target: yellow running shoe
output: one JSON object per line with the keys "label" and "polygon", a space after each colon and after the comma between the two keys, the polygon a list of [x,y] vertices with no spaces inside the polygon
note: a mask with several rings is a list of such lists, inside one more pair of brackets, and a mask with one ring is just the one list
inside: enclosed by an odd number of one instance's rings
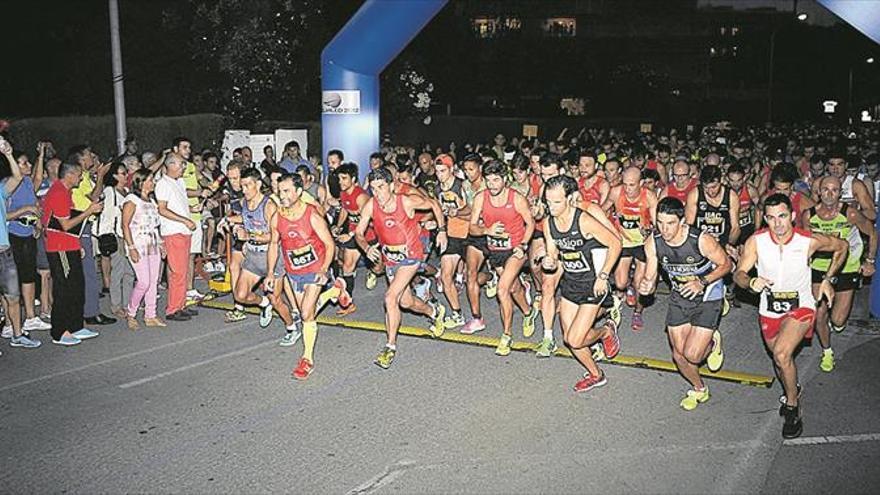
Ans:
{"label": "yellow running shoe", "polygon": [[503,334],[495,351],[495,354],[499,356],[506,356],[510,354],[511,350],[510,344],[512,340],[512,336],[506,335]]}
{"label": "yellow running shoe", "polygon": [[712,348],[708,356],[706,361],[708,369],[712,372],[716,372],[720,370],[723,364],[724,358],[722,347],[722,338],[721,334],[718,330],[714,330],[713,337]]}
{"label": "yellow running shoe", "polygon": [[723,302],[721,316],[727,316],[727,315],[730,311],[730,304],[727,298],[725,297],[721,299]]}
{"label": "yellow running shoe", "polygon": [[612,307],[608,309],[608,317],[614,321],[615,325],[619,328],[622,320],[621,307],[623,303],[622,299],[615,294],[612,293],[613,303]]}
{"label": "yellow running shoe", "polygon": [[708,401],[710,397],[708,387],[704,387],[703,391],[689,390],[687,391],[687,395],[681,400],[680,405],[684,410],[689,411],[694,410],[700,403],[704,403]]}
{"label": "yellow running shoe", "polygon": [[821,371],[828,373],[834,370],[834,357],[832,349],[824,349],[821,358],[819,367]]}
{"label": "yellow running shoe", "polygon": [[365,286],[367,290],[373,290],[376,286],[378,281],[378,277],[372,270],[368,270],[365,279]]}
{"label": "yellow running shoe", "polygon": [[392,363],[395,357],[396,353],[396,349],[393,349],[387,346],[385,346],[373,363],[384,369],[388,369]]}
{"label": "yellow running shoe", "polygon": [[429,305],[434,309],[433,323],[430,327],[431,334],[435,338],[439,338],[444,334],[445,330],[444,320],[446,312],[445,306],[439,303]]}
{"label": "yellow running shoe", "polygon": [[531,308],[530,312],[523,316],[523,336],[526,338],[530,338],[534,334],[535,328],[535,323],[539,313],[539,309]]}

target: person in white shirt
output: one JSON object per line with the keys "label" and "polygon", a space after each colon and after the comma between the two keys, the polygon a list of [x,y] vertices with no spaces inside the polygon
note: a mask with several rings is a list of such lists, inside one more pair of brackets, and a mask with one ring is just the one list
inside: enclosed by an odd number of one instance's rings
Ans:
{"label": "person in white shirt", "polygon": [[196,314],[194,310],[185,308],[186,296],[186,281],[192,232],[198,227],[190,216],[190,207],[187,197],[186,188],[182,176],[186,163],[184,158],[176,153],[169,153],[163,161],[167,172],[157,183],[155,192],[160,218],[160,230],[167,252],[168,282],[168,295],[166,311],[166,319],[172,321],[186,321]]}

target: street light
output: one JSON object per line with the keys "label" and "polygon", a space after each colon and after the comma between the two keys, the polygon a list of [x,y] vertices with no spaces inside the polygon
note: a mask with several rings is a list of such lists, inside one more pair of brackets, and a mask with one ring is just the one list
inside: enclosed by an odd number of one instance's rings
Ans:
{"label": "street light", "polygon": [[[781,26],[776,26],[771,33],[770,42],[769,72],[768,91],[767,118],[768,123],[772,121],[773,92],[774,78],[775,41],[778,32]],[[796,19],[801,22],[806,21],[809,17],[807,13],[801,13],[797,14]]]}

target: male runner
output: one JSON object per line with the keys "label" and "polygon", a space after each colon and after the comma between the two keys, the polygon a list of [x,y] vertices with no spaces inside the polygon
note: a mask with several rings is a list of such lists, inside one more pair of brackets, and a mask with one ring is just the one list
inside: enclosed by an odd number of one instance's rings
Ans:
{"label": "male runner", "polygon": [[607,382],[605,375],[598,367],[593,359],[589,346],[601,339],[604,353],[607,358],[615,358],[620,348],[616,322],[609,318],[602,327],[593,327],[600,310],[600,304],[608,295],[608,279],[621,251],[621,242],[616,233],[603,225],[591,215],[574,206],[580,197],[578,183],[569,176],[556,176],[547,181],[544,193],[550,217],[544,220],[547,253],[542,262],[543,268],[549,272],[557,272],[561,261],[562,273],[559,288],[561,298],[559,312],[564,342],[578,361],[586,370],[583,376],[574,386],[575,392],[584,392],[603,385]]}
{"label": "male runner", "polygon": [[[816,309],[816,329],[823,352],[819,367],[823,372],[831,372],[834,367],[834,358],[830,340],[830,328],[840,333],[844,330],[852,308],[854,292],[860,287],[862,275],[871,276],[874,272],[874,258],[871,254],[863,261],[864,244],[860,232],[870,240],[867,253],[876,253],[877,245],[877,235],[872,221],[868,220],[864,214],[852,205],[841,200],[841,181],[837,176],[829,175],[817,181],[820,203],[807,212],[810,232],[839,237],[848,243],[848,255],[841,271],[832,281],[835,292],[834,302],[829,311],[829,305],[822,302],[818,303]],[[821,283],[831,263],[831,253],[817,252],[811,262],[813,289],[814,297],[819,298]]]}
{"label": "male runner", "polygon": [[457,178],[453,175],[454,165],[453,159],[448,154],[441,154],[435,159],[434,168],[438,181],[436,188],[436,194],[446,219],[448,239],[446,250],[441,253],[441,267],[440,274],[443,291],[451,310],[451,314],[445,317],[444,326],[447,330],[462,327],[465,323],[461,310],[459,291],[455,283],[455,277],[458,270],[458,266],[464,255],[467,244],[467,237],[471,210],[465,199],[463,190],[464,180]]}
{"label": "male runner", "polygon": [[[362,214],[362,209],[369,199],[367,192],[357,183],[358,177],[358,166],[353,163],[344,163],[337,168],[335,173],[340,189],[339,201],[341,205],[341,210],[334,229],[336,240],[340,247],[342,261],[341,266],[341,273],[350,295],[354,295],[354,286],[357,264],[361,256],[361,252],[355,239],[355,229],[359,222]],[[337,316],[343,316],[353,313],[357,308],[352,299],[352,304],[337,309]],[[369,229],[366,233],[368,242],[374,242],[373,230]],[[375,288],[375,283],[367,279],[367,289]]]}
{"label": "male runner", "polygon": [[[485,236],[472,235],[469,231],[465,248],[466,280],[466,293],[470,307],[472,317],[464,326],[460,332],[464,334],[472,334],[484,330],[485,326],[481,314],[480,287],[490,278],[479,272],[485,260],[487,248]],[[462,166],[466,179],[462,188],[466,204],[473,212],[474,199],[486,189],[486,183],[482,173],[482,158],[476,154],[469,154],[464,157]],[[491,277],[492,282],[487,287],[487,297],[494,297],[497,292],[497,282]],[[481,283],[480,275],[484,275]]]}
{"label": "male runner", "polygon": [[683,204],[686,203],[688,196],[692,190],[696,188],[698,183],[697,179],[692,176],[690,172],[690,167],[686,160],[679,159],[674,162],[672,169],[672,179],[663,190],[660,195],[659,200],[668,197],[673,197],[680,200]]}
{"label": "male runner", "polygon": [[[295,305],[302,319],[302,331],[304,347],[302,356],[292,374],[298,380],[306,380],[314,369],[314,351],[317,335],[316,313],[323,305],[318,298],[326,299],[337,298],[343,306],[349,296],[345,290],[342,280],[338,278],[333,288],[321,294],[322,287],[327,283],[329,267],[334,257],[335,244],[326,221],[317,207],[301,200],[304,190],[301,176],[297,174],[283,174],[278,181],[278,193],[280,204],[277,214],[270,217],[271,237],[267,256],[266,285],[273,293],[281,294],[280,285],[285,282],[277,280],[276,274],[271,268],[277,266],[279,251],[293,296],[291,303]],[[296,341],[296,330],[288,328],[289,340]],[[281,317],[291,316],[289,312]]]}
{"label": "male runner", "polygon": [[519,279],[519,273],[524,264],[529,242],[534,230],[534,221],[526,198],[507,186],[505,180],[507,169],[505,164],[496,160],[491,160],[483,165],[482,174],[486,182],[486,189],[475,198],[469,227],[470,235],[486,237],[486,259],[499,277],[497,297],[501,311],[503,334],[496,349],[496,355],[505,356],[509,354],[512,337],[511,329],[514,301],[523,313],[523,332],[531,335],[538,311],[530,307],[526,300],[522,285]]}
{"label": "male runner", "polygon": [[[867,218],[873,222],[876,217],[872,194],[865,182],[862,181],[858,174],[848,174],[849,162],[856,162],[856,157],[847,157],[844,150],[837,149],[831,152],[828,157],[827,175],[837,177],[841,182],[841,201],[852,205],[860,209]],[[819,201],[818,184],[821,177],[814,180],[812,187],[814,201]]]}
{"label": "male runner", "polygon": [[659,201],[657,208],[657,232],[646,240],[645,249],[647,260],[646,274],[638,289],[642,295],[651,294],[655,288],[659,265],[669,274],[671,290],[666,319],[666,325],[674,362],[679,371],[692,387],[681,401],[680,406],[689,412],[710,399],[709,391],[699,374],[699,366],[704,360],[713,373],[721,368],[723,359],[721,335],[718,331],[725,292],[723,278],[732,270],[732,262],[715,237],[688,225],[685,220],[685,207],[677,198],[667,197]]}
{"label": "male runner", "polygon": [[[644,244],[656,216],[657,199],[653,191],[649,191],[641,186],[641,171],[635,167],[629,167],[623,172],[622,184],[611,189],[609,196],[602,208],[608,211],[614,210],[623,238],[623,250],[615,272],[615,282],[618,297],[623,298],[625,292],[627,305],[634,307],[632,322],[632,330],[637,332],[642,330],[644,325],[642,317],[642,303],[637,296],[634,287],[640,286],[645,270],[645,259]],[[629,283],[629,271],[634,258],[635,267],[632,287]]]}
{"label": "male runner", "polygon": [[[773,356],[774,365],[783,387],[785,396],[781,409],[784,420],[782,434],[784,438],[797,438],[803,429],[799,400],[800,390],[794,356],[802,341],[812,336],[815,313],[815,301],[811,287],[810,258],[816,251],[833,251],[832,261],[819,288],[819,295],[833,304],[834,292],[832,281],[846,259],[848,244],[841,239],[810,233],[794,227],[791,199],[785,194],[773,193],[763,201],[763,217],[769,228],[759,230],[746,243],[734,277],[735,282],[741,287],[760,293],[759,317],[763,339]],[[757,265],[757,277],[750,277],[748,272]]]}
{"label": "male runner", "polygon": [[598,174],[598,169],[594,152],[585,147],[580,150],[578,161],[579,176],[577,181],[582,202],[588,203],[592,203],[600,205],[604,204],[610,191],[610,187],[608,181]]}
{"label": "male runner", "polygon": [[[406,196],[395,193],[393,175],[388,169],[383,167],[369,172],[368,180],[373,196],[365,204],[355,231],[355,238],[360,247],[375,264],[383,260],[389,282],[384,298],[386,317],[387,344],[375,359],[375,364],[385,369],[390,367],[396,354],[397,335],[401,321],[401,308],[432,318],[431,332],[436,338],[444,333],[445,308],[442,304],[431,305],[415,297],[409,286],[424,259],[424,251],[420,239],[420,227],[415,217],[416,210],[432,208],[431,201],[418,196]],[[439,233],[437,239],[441,252],[445,250],[447,241],[443,216],[437,219]],[[365,235],[372,220],[378,244],[370,245]]]}

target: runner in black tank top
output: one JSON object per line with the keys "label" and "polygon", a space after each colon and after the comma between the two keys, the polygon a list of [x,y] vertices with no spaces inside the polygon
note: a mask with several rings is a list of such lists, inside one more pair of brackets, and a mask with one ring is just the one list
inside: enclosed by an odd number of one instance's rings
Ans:
{"label": "runner in black tank top", "polygon": [[[560,296],[576,304],[599,304],[607,297],[607,293],[598,296],[592,293],[596,278],[595,261],[604,262],[604,246],[591,236],[586,238],[581,232],[579,220],[583,211],[575,208],[571,225],[565,232],[561,232],[556,224],[557,218],[551,218],[549,222],[551,234],[558,249],[560,261],[563,271],[559,286]],[[597,261],[593,258],[602,258]]]}

